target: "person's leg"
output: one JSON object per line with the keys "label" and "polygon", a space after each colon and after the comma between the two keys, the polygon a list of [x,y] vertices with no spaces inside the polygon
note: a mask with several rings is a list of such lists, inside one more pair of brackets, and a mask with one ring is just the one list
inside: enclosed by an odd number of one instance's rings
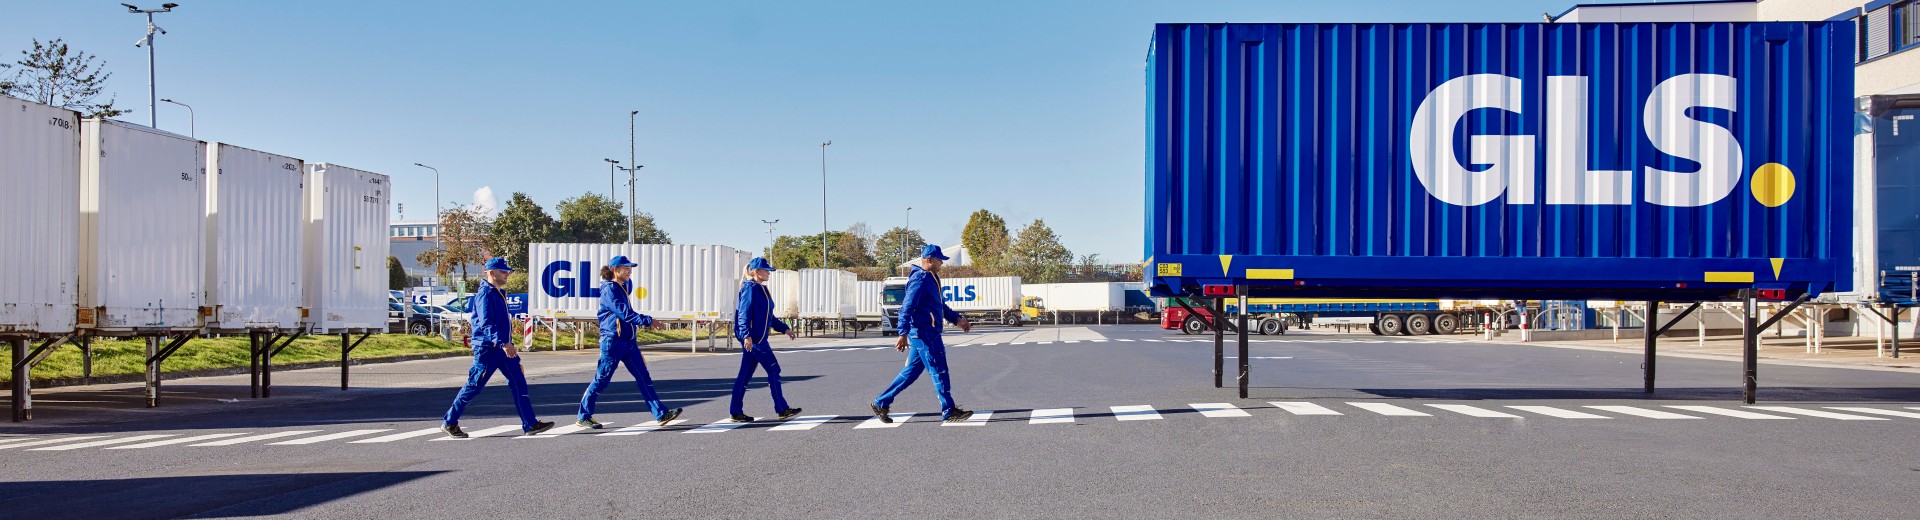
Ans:
{"label": "person's leg", "polygon": [[521,364],[521,359],[517,357],[505,358],[499,369],[506,378],[524,430],[533,430],[539,422],[536,417],[530,399],[528,387]]}
{"label": "person's leg", "polygon": [[910,340],[914,342],[914,346],[909,348],[907,360],[901,371],[888,387],[874,401],[874,405],[883,408],[889,408],[894,399],[905,389],[917,380],[924,368],[921,359],[923,349],[918,346],[917,340]]}
{"label": "person's leg", "polygon": [[948,370],[943,342],[938,337],[924,343],[925,354],[924,359],[932,378],[934,387],[942,407],[942,418],[950,417],[952,412],[956,407],[950,392],[951,388],[951,380]]}
{"label": "person's leg", "polygon": [[743,399],[749,382],[759,364],[756,360],[756,352],[748,350],[742,353],[740,366],[733,386],[729,412],[731,416],[737,416],[744,415],[743,408]]}
{"label": "person's leg", "polygon": [[634,378],[643,398],[647,403],[656,420],[665,418],[668,411],[659,398],[655,390],[642,354],[637,347],[629,347],[621,356],[621,362],[625,364],[628,371]]}
{"label": "person's leg", "polygon": [[583,395],[577,418],[583,420],[592,418],[600,394],[608,384],[619,362],[619,358],[615,357],[609,350],[603,348],[599,359],[596,373]]}
{"label": "person's leg", "polygon": [[790,407],[784,398],[781,386],[781,369],[772,349],[763,345],[755,348],[755,358],[760,366],[765,369],[767,383],[773,399],[776,414],[784,413]]}
{"label": "person's leg", "polygon": [[444,424],[457,425],[460,418],[471,401],[483,388],[492,375],[495,369],[483,351],[476,351],[473,364],[470,368],[469,379],[465,386],[459,391],[444,417]]}

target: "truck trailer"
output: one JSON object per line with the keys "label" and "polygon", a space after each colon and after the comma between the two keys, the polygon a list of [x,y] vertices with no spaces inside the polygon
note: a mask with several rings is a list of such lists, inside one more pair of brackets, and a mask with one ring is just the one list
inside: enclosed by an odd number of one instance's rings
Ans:
{"label": "truck trailer", "polygon": [[[941,279],[941,293],[943,301],[954,310],[975,324],[987,323],[1017,326],[1023,323],[1020,306],[1021,298],[1021,283],[1019,277],[981,277],[977,278],[953,278]],[[908,277],[889,277],[884,282],[881,305],[883,315],[882,332],[888,334],[896,333],[900,306],[904,298]]]}

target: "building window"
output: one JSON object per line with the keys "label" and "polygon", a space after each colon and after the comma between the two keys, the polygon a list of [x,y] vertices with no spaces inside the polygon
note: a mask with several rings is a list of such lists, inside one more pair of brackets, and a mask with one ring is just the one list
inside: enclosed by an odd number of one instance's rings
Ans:
{"label": "building window", "polygon": [[1920,45],[1920,1],[1908,1],[1879,7],[1856,18],[1857,36],[1855,43],[1856,61],[1867,61],[1898,52]]}

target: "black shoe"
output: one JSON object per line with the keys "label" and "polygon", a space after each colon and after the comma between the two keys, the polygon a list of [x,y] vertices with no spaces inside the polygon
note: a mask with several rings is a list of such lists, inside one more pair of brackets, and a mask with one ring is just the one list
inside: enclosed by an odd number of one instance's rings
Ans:
{"label": "black shoe", "polygon": [[890,424],[894,421],[889,417],[890,412],[890,408],[885,407],[881,407],[877,405],[870,405],[873,412],[882,423],[886,423]]}
{"label": "black shoe", "polygon": [[536,423],[534,427],[524,431],[524,435],[536,435],[547,431],[554,427],[555,423],[548,421],[541,421]]}
{"label": "black shoe", "polygon": [[735,414],[731,416],[731,422],[744,423],[753,422],[756,418],[742,414]]}
{"label": "black shoe", "polygon": [[676,408],[667,412],[665,416],[658,419],[659,425],[664,426],[668,425],[672,421],[677,418],[682,414],[683,410],[682,408]]}
{"label": "black shoe", "polygon": [[956,407],[945,420],[945,422],[954,423],[964,422],[972,416],[974,412]]}
{"label": "black shoe", "polygon": [[778,416],[779,420],[787,420],[801,413],[802,409],[798,407],[794,407],[780,412]]}
{"label": "black shoe", "polygon": [[461,430],[459,426],[455,424],[443,424],[442,431],[453,438],[464,439],[469,437],[469,435]]}
{"label": "black shoe", "polygon": [[581,419],[576,422],[576,426],[585,429],[603,429],[603,424],[596,421],[591,418],[584,418],[586,419]]}

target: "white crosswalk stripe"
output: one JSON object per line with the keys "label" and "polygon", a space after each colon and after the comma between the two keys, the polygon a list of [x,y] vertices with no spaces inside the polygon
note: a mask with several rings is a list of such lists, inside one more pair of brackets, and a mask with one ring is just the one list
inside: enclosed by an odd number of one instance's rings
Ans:
{"label": "white crosswalk stripe", "polygon": [[118,444],[129,443],[176,436],[173,434],[151,434],[149,435],[139,435],[131,437],[106,439],[72,444],[67,444],[35,448],[30,451],[62,451]]}
{"label": "white crosswalk stripe", "polygon": [[857,429],[884,428],[895,428],[906,423],[916,415],[915,413],[893,413],[888,416],[893,421],[890,423],[883,422],[877,417],[873,417],[868,419],[855,427]]}
{"label": "white crosswalk stripe", "polygon": [[1510,408],[1553,417],[1571,419],[1610,419],[1611,417],[1570,410],[1547,406],[1521,405],[1507,407]]}
{"label": "white crosswalk stripe", "polygon": [[361,436],[388,431],[390,429],[361,429],[318,436],[273,443],[269,445],[303,445]]}
{"label": "white crosswalk stripe", "polygon": [[1742,410],[1698,405],[1666,405],[1666,407],[1688,411],[1746,419],[1771,419],[1790,420],[1795,418],[1775,415],[1764,414]]}
{"label": "white crosswalk stripe", "polygon": [[514,437],[517,439],[549,439],[558,437],[583,431],[591,431],[589,428],[582,427],[577,424],[568,424],[564,425],[558,425],[548,430],[537,435],[525,435]]}
{"label": "white crosswalk stripe", "polygon": [[290,431],[276,432],[221,440],[189,445],[195,447],[203,447],[226,446],[241,444],[258,441],[282,438],[321,432],[318,430],[296,430]]}
{"label": "white crosswalk stripe", "polygon": [[1894,410],[1884,410],[1860,407],[1827,407],[1832,409],[1839,410],[1882,415],[1911,418],[1920,418],[1920,413],[1909,412]]}
{"label": "white crosswalk stripe", "polygon": [[1193,403],[1188,405],[1194,410],[1206,417],[1218,418],[1225,417],[1250,417],[1249,413],[1230,403]]}
{"label": "white crosswalk stripe", "polygon": [[87,435],[50,439],[41,439],[22,442],[16,442],[2,446],[0,446],[0,450],[36,446],[89,439],[104,437],[100,435]]}
{"label": "white crosswalk stripe", "polygon": [[141,449],[172,445],[243,435],[247,432],[236,432],[234,433],[227,433],[211,434],[169,439],[129,445],[112,446],[105,448],[110,450],[133,449]]}
{"label": "white crosswalk stripe", "polygon": [[1474,417],[1493,418],[1522,418],[1519,416],[1469,405],[1451,404],[1428,404],[1427,406]]}
{"label": "white crosswalk stripe", "polygon": [[1749,408],[1815,417],[1843,420],[1869,420],[1876,421],[1889,420],[1883,417],[1874,417],[1813,410],[1782,406],[1749,406]]}
{"label": "white crosswalk stripe", "polygon": [[1431,416],[1430,414],[1386,403],[1364,402],[1348,402],[1349,405],[1382,415],[1391,416]]}
{"label": "white crosswalk stripe", "polygon": [[1031,411],[1029,424],[1044,424],[1067,423],[1075,423],[1075,418],[1074,413],[1072,408],[1057,408],[1053,409],[1042,409]]}
{"label": "white crosswalk stripe", "polygon": [[663,428],[677,426],[686,423],[687,419],[676,419],[665,425],[661,425],[658,421],[647,421],[640,424],[619,429],[612,432],[601,434],[601,436],[633,436],[659,430]]}
{"label": "white crosswalk stripe", "polygon": [[773,431],[801,431],[810,430],[837,417],[836,415],[815,415],[811,416],[805,416],[795,417],[781,424],[769,429]]}
{"label": "white crosswalk stripe", "polygon": [[352,441],[348,443],[362,444],[367,443],[386,443],[434,434],[444,434],[440,427],[435,427],[431,428],[423,429]]}
{"label": "white crosswalk stripe", "polygon": [[1270,402],[1268,403],[1294,415],[1344,415],[1342,413],[1320,405],[1309,402]]}
{"label": "white crosswalk stripe", "polygon": [[752,423],[746,422],[735,422],[730,419],[722,419],[722,420],[711,423],[689,430],[684,433],[717,433],[729,431]]}
{"label": "white crosswalk stripe", "polygon": [[1150,405],[1126,405],[1124,406],[1111,406],[1112,415],[1116,420],[1123,421],[1154,420],[1159,420],[1163,417]]}
{"label": "white crosswalk stripe", "polygon": [[992,410],[975,411],[971,417],[961,422],[942,422],[943,426],[984,426],[996,412]]}
{"label": "white crosswalk stripe", "polygon": [[1675,413],[1629,406],[1607,405],[1593,405],[1586,408],[1656,419],[1702,419],[1701,417],[1679,414]]}
{"label": "white crosswalk stripe", "polygon": [[469,437],[465,439],[446,437],[431,439],[433,441],[456,441],[469,440],[475,438],[482,438],[509,432],[522,431],[522,428],[518,425],[503,425],[470,432],[466,432]]}

